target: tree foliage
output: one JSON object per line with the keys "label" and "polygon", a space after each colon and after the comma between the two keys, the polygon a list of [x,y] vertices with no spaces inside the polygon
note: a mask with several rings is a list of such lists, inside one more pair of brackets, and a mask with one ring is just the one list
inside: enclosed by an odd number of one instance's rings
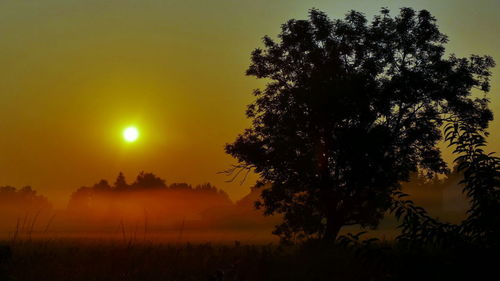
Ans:
{"label": "tree foliage", "polygon": [[468,217],[461,225],[462,234],[468,236],[473,242],[483,244],[500,246],[500,159],[493,153],[486,153],[483,149],[486,145],[486,140],[487,132],[460,122],[448,124],[446,138],[455,148],[454,153],[459,155],[455,161],[459,163],[458,169],[463,172],[465,178],[460,182],[464,185],[463,192],[471,199],[471,206],[467,213]]}
{"label": "tree foliage", "polygon": [[469,58],[444,57],[446,38],[439,30],[434,17],[426,10],[416,11],[405,7],[394,17],[384,8],[370,23],[362,13],[350,11],[344,19],[332,20],[318,10],[311,9],[308,20],[291,20],[283,24],[277,41],[267,36],[263,38],[264,47],[253,50],[247,75],[267,80],[267,86],[254,92],[256,100],[248,106],[246,114],[253,124],[226,147],[226,152],[236,158],[239,163],[230,171],[238,173],[242,169],[253,169],[260,177],[259,185],[270,184],[262,193],[262,201],[257,205],[265,208],[267,214],[283,214],[283,224],[277,226],[275,233],[286,239],[310,237],[334,239],[342,226],[356,224],[366,227],[375,227],[392,203],[392,193],[400,189],[400,181],[406,181],[411,173],[418,170],[431,175],[448,171],[437,144],[442,138],[441,127],[451,115],[485,129],[492,117],[485,97],[475,98],[471,93],[473,88],[486,93],[489,89],[490,68],[495,65],[491,57],[474,55]]}
{"label": "tree foliage", "polygon": [[396,192],[394,204],[392,210],[401,223],[402,234],[397,238],[407,243],[420,246],[425,244],[451,246],[464,245],[474,245],[484,247],[493,247],[500,246],[500,159],[493,153],[486,153],[483,149],[486,145],[487,132],[483,129],[458,120],[447,124],[445,128],[445,135],[449,145],[455,147],[454,152],[457,156],[455,161],[458,165],[458,171],[463,174],[463,178],[460,182],[463,187],[463,191],[471,201],[471,206],[467,213],[467,218],[459,225],[440,222],[439,220],[428,215],[424,209],[415,205],[411,200],[403,199],[408,195],[401,192]]}

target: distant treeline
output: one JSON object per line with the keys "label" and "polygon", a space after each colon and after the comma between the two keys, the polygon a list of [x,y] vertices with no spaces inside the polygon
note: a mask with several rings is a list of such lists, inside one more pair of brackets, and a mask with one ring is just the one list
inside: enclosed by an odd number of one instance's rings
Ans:
{"label": "distant treeline", "polygon": [[151,173],[141,172],[132,184],[127,184],[124,175],[120,172],[114,184],[110,185],[108,181],[103,179],[94,185],[89,187],[85,186],[81,187],[72,194],[71,200],[78,200],[82,197],[88,196],[89,194],[93,194],[105,192],[118,192],[141,191],[163,190],[178,191],[183,190],[181,191],[201,192],[206,193],[217,194],[229,200],[228,195],[222,190],[220,190],[208,183],[197,185],[193,187],[191,184],[185,183],[174,183],[167,185],[164,180]]}
{"label": "distant treeline", "polygon": [[0,189],[0,202],[9,202],[9,204],[0,204],[1,219],[0,232],[7,233],[19,232],[17,225],[30,225],[30,233],[68,233],[123,233],[157,233],[167,231],[174,231],[196,229],[200,231],[215,231],[259,229],[269,234],[277,221],[277,217],[264,217],[262,211],[254,209],[254,202],[259,199],[260,189],[251,189],[248,195],[235,202],[231,201],[227,193],[208,183],[193,185],[186,183],[175,183],[167,184],[164,180],[152,173],[141,172],[132,183],[127,182],[123,173],[119,174],[112,184],[103,179],[91,186],[82,186],[73,192],[66,207],[61,210],[54,210],[47,199],[28,187],[17,190],[12,187],[4,187]]}
{"label": "distant treeline", "polygon": [[7,232],[10,232],[12,236],[16,236],[20,233],[24,233],[30,236],[36,224],[37,220],[42,219],[46,221],[50,221],[50,214],[52,211],[52,206],[46,197],[39,194],[29,186],[27,186],[17,189],[11,186],[0,186],[0,234]]}
{"label": "distant treeline", "polygon": [[7,208],[8,209],[17,209],[21,205],[35,210],[40,209],[44,209],[51,208],[51,205],[46,197],[38,194],[31,186],[27,186],[17,189],[11,186],[0,186],[0,205],[3,211]]}
{"label": "distant treeline", "polygon": [[[102,180],[90,187],[84,186],[75,191],[71,197],[68,205],[68,209],[83,208],[95,208],[97,201],[102,200],[107,204],[111,203],[112,199],[120,198],[122,199],[126,198],[133,201],[140,201],[144,194],[151,194],[163,196],[177,197],[179,196],[193,199],[193,196],[203,196],[211,200],[220,205],[230,205],[232,203],[227,194],[209,183],[193,186],[186,183],[174,183],[167,185],[164,180],[151,173],[142,172],[138,175],[133,183],[127,184],[124,174],[120,172],[113,185],[110,185],[107,180]],[[168,205],[166,200],[162,205]],[[195,205],[190,207],[197,208]],[[168,198],[162,198],[167,200]]]}
{"label": "distant treeline", "polygon": [[[235,202],[231,201],[227,193],[208,183],[193,185],[186,183],[174,183],[168,184],[161,178],[152,173],[140,172],[132,183],[127,183],[124,174],[120,172],[112,184],[103,179],[91,186],[82,186],[73,192],[65,209],[55,211],[47,198],[39,194],[29,186],[18,189],[10,186],[0,187],[0,231],[11,232],[26,225],[32,225],[35,230],[66,232],[118,232],[123,227],[141,228],[145,232],[151,232],[186,228],[219,230],[230,229],[265,229],[270,233],[279,218],[275,217],[264,217],[262,210],[255,210],[255,203],[259,198],[262,188],[252,188],[246,196]],[[466,208],[464,195],[452,191],[461,190],[456,188],[460,175],[454,171],[445,178],[427,178],[423,175],[413,174],[409,182],[403,184],[403,190],[411,194],[413,199],[419,204],[423,205],[433,214],[452,221],[461,219]]]}

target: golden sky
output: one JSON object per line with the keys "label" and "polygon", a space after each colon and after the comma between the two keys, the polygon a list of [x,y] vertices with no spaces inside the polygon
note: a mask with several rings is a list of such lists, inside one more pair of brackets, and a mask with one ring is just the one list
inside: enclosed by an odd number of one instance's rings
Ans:
{"label": "golden sky", "polygon": [[[1,0],[0,8],[0,185],[30,185],[62,206],[72,191],[83,185],[90,185],[103,178],[113,181],[119,171],[123,171],[130,182],[141,170],[153,172],[170,183],[184,181],[196,184],[208,181],[227,191],[231,198],[237,199],[247,193],[252,179],[243,184],[224,182],[227,178],[217,173],[235,162],[222,151],[224,144],[232,141],[249,123],[244,117],[245,106],[252,101],[251,91],[263,83],[243,74],[249,64],[250,52],[260,44],[263,35],[275,36],[279,31],[280,24],[291,18],[306,18],[308,9],[314,7],[326,12],[333,18],[342,17],[350,8],[364,12],[371,18],[383,5],[395,12],[403,6],[429,10],[437,19],[442,32],[450,36],[447,50],[463,57],[472,53],[492,55],[500,64],[500,2],[495,0],[381,1],[326,0],[322,1],[282,0]],[[492,83],[491,106],[496,114],[500,114],[500,74],[496,66]],[[128,125],[136,125],[142,134],[136,143],[125,143],[120,133]],[[490,150],[500,152],[500,122],[496,119],[491,125]]]}

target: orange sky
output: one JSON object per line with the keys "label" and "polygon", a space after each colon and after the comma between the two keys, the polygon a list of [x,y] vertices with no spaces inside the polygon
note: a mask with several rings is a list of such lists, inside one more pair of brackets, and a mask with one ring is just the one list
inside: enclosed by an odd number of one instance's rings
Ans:
{"label": "orange sky", "polygon": [[[247,193],[253,179],[249,179],[244,185],[224,182],[227,178],[216,173],[226,168],[234,161],[222,151],[224,144],[233,140],[249,123],[244,117],[245,105],[252,101],[251,89],[261,86],[262,82],[244,76],[252,49],[259,46],[262,35],[277,35],[281,23],[291,18],[306,18],[308,8],[315,7],[327,12],[332,18],[339,18],[351,8],[364,12],[370,17],[384,5],[394,10],[403,6],[428,9],[437,19],[442,31],[451,38],[447,50],[463,57],[472,53],[492,55],[500,64],[498,28],[500,24],[500,5],[498,1],[457,1],[382,1],[226,0],[107,0],[2,0],[0,8],[0,185],[30,185],[62,206],[72,191],[83,185],[90,185],[103,178],[113,181],[120,170],[131,180],[141,170],[153,172],[170,183],[184,181],[196,184],[208,181],[227,191],[231,198],[237,199]],[[500,111],[500,74],[496,66],[492,84],[492,107],[497,116]],[[129,125],[136,125],[142,133],[137,143],[126,144],[121,137],[122,130]],[[500,123],[497,119],[491,125],[490,150],[500,151]]]}

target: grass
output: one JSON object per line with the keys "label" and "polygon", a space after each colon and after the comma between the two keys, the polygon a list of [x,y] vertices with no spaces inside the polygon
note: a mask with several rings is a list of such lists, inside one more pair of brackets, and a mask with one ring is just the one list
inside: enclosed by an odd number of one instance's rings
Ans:
{"label": "grass", "polygon": [[448,250],[424,249],[417,251],[402,250],[392,243],[383,243],[370,248],[348,247],[318,243],[310,243],[300,246],[257,245],[225,244],[165,244],[145,242],[137,243],[127,243],[116,241],[82,240],[57,239],[8,242],[0,243],[0,280],[5,281],[93,281],[111,281],[210,280],[214,281],[233,280],[274,280],[302,280],[306,281],[337,280],[481,280],[478,276],[494,270],[497,260],[488,258],[488,254],[495,254],[499,252],[479,253],[471,249],[457,252]]}

